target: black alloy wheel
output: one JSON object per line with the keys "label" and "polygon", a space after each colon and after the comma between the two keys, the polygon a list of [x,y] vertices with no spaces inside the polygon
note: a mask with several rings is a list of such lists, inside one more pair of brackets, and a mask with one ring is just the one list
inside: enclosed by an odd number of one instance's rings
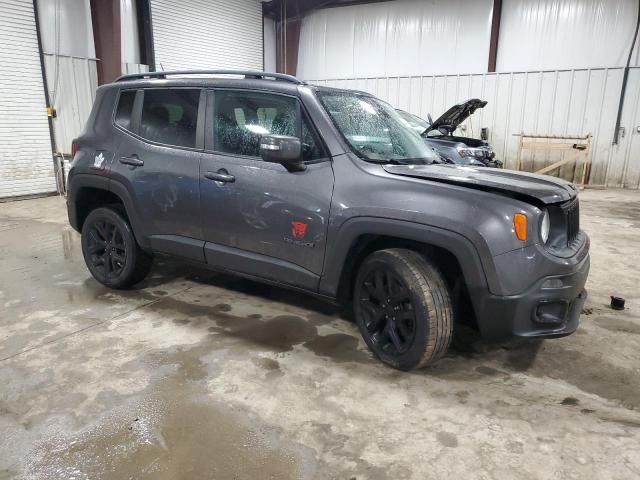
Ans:
{"label": "black alloy wheel", "polygon": [[97,208],[90,212],[83,224],[82,231],[82,249],[85,262],[92,275],[97,281],[110,288],[121,289],[128,288],[145,278],[151,268],[153,257],[141,249],[137,243],[124,209],[118,206]]}
{"label": "black alloy wheel", "polygon": [[126,266],[127,258],[127,254],[126,247],[122,233],[115,223],[107,219],[99,218],[91,225],[89,229],[88,252],[90,255],[91,262],[95,269],[100,272],[107,278],[113,278],[121,275]]}
{"label": "black alloy wheel", "polygon": [[373,341],[379,349],[392,356],[398,356],[406,352],[411,346],[416,334],[415,310],[412,301],[410,292],[405,282],[390,269],[384,266],[380,266],[368,273],[364,281],[359,300],[364,317],[364,324]]}
{"label": "black alloy wheel", "polygon": [[453,333],[453,312],[449,289],[441,272],[427,257],[416,251],[403,248],[389,248],[371,253],[359,267],[353,289],[353,304],[356,323],[369,349],[383,362],[395,368],[409,370],[423,367],[440,359],[448,350]]}

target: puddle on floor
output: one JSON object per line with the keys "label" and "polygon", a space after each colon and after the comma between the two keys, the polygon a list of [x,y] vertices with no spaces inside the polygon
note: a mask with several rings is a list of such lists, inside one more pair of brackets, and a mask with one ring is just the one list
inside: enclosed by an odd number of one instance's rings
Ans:
{"label": "puddle on floor", "polygon": [[157,479],[256,479],[260,478],[279,479],[299,478],[302,473],[294,453],[282,448],[273,432],[250,425],[226,407],[216,406],[208,399],[207,403],[190,400],[168,404],[158,399],[151,399],[113,413],[100,423],[75,435],[54,438],[37,446],[31,457],[25,478],[106,479],[120,480],[134,478]]}
{"label": "puddle on floor", "polygon": [[24,479],[60,479],[73,480],[104,479],[108,480],[137,479],[171,480],[184,479],[284,479],[313,478],[317,465],[314,451],[285,437],[278,428],[267,424],[241,407],[220,403],[204,392],[202,381],[216,373],[202,359],[210,349],[208,342],[193,347],[154,351],[134,361],[147,365],[152,373],[149,386],[144,393],[129,397],[110,395],[107,399],[105,413],[78,431],[55,431],[44,436],[24,458]]}

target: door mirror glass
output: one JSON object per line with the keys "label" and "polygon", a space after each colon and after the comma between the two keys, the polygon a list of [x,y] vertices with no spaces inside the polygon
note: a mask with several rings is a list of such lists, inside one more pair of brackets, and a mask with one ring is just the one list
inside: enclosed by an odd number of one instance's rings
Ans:
{"label": "door mirror glass", "polygon": [[296,137],[284,135],[262,135],[260,141],[260,156],[265,162],[278,163],[282,165],[289,171],[303,171],[307,168],[302,159],[302,148],[300,139]]}

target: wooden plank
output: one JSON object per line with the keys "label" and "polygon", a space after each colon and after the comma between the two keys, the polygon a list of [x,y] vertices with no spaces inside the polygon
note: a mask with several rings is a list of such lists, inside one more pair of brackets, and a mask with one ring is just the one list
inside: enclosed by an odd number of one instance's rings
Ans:
{"label": "wooden plank", "polygon": [[523,137],[521,134],[518,145],[517,159],[516,166],[516,170],[520,171],[522,167],[522,151]]}
{"label": "wooden plank", "polygon": [[581,150],[580,152],[565,159],[554,163],[546,167],[535,172],[534,173],[540,174],[544,174],[548,172],[556,169],[563,165],[573,162],[583,153]]}
{"label": "wooden plank", "polygon": [[566,135],[542,135],[534,134],[516,133],[512,136],[518,136],[526,138],[539,139],[554,139],[575,140],[579,140],[586,141],[591,136],[590,134],[586,135],[574,135],[570,134]]}
{"label": "wooden plank", "polygon": [[[575,143],[558,143],[536,142],[525,142],[522,144],[522,148],[528,150],[573,150]],[[583,150],[583,149],[574,148],[576,150]]]}

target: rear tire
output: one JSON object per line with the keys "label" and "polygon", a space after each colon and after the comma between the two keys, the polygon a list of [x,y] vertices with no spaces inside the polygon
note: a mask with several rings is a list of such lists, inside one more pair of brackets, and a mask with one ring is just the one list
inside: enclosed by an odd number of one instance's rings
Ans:
{"label": "rear tire", "polygon": [[453,335],[453,317],[450,293],[443,276],[423,255],[411,250],[394,248],[374,252],[366,258],[360,267],[355,283],[353,303],[356,322],[365,341],[373,353],[383,362],[395,368],[405,371],[423,367],[438,360],[448,351]]}
{"label": "rear tire", "polygon": [[82,231],[82,250],[85,261],[90,272],[97,281],[110,288],[117,289],[124,289],[128,288],[144,279],[150,270],[154,258],[142,250],[137,243],[130,225],[123,214],[116,208],[101,207],[90,212],[83,224]]}

